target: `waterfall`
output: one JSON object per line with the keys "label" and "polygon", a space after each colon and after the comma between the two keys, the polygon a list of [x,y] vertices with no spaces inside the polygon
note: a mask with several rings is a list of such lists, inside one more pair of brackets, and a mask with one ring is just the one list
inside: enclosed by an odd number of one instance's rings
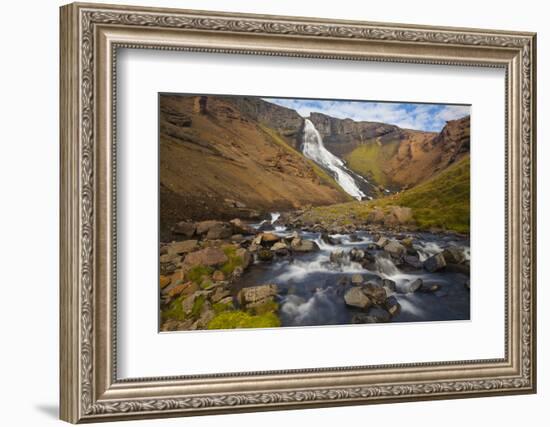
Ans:
{"label": "waterfall", "polygon": [[279,219],[280,215],[280,213],[278,212],[273,212],[269,215],[271,215],[271,224],[273,224]]}
{"label": "waterfall", "polygon": [[360,201],[365,195],[359,188],[353,178],[348,172],[343,161],[325,148],[321,136],[313,124],[309,119],[305,119],[304,132],[303,152],[306,157],[312,160],[324,168],[330,170],[334,175],[336,180],[343,190]]}

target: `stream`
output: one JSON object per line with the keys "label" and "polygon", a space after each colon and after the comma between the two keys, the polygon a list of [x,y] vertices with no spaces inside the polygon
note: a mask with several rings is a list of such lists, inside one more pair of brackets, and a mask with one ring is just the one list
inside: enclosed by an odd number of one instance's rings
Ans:
{"label": "stream", "polygon": [[[366,281],[380,278],[391,279],[396,283],[395,297],[401,306],[399,312],[391,318],[391,322],[470,320],[470,291],[464,284],[469,278],[469,273],[444,270],[433,273],[403,265],[396,266],[392,259],[382,256],[383,250],[375,250],[375,263],[369,270],[357,262],[346,259],[341,263],[330,262],[331,253],[339,250],[347,253],[354,248],[373,251],[374,236],[362,230],[351,234],[330,234],[335,244],[330,244],[321,239],[321,233],[288,229],[276,224],[279,214],[273,213],[270,220],[251,225],[255,228],[269,228],[271,232],[283,238],[296,231],[301,238],[315,241],[319,247],[319,251],[287,256],[276,256],[272,262],[256,261],[234,285],[235,293],[242,288],[271,283],[278,285],[280,306],[279,315],[283,326],[301,326],[350,324],[361,311],[345,304],[343,295],[351,286],[349,282],[354,274],[361,274]],[[414,238],[412,247],[422,261],[450,246],[458,246],[468,261],[470,255],[469,240],[452,235],[424,233],[407,233]],[[418,278],[422,279],[425,286],[440,285],[439,289],[434,292],[407,292],[407,284]],[[369,312],[376,315],[377,307],[372,307]],[[397,239],[399,234],[393,234]]]}

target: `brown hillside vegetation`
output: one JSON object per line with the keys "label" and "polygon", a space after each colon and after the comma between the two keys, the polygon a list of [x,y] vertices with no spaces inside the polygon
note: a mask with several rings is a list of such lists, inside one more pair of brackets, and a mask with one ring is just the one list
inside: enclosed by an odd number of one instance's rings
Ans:
{"label": "brown hillside vegetation", "polygon": [[161,232],[176,222],[186,219],[198,220],[211,218],[254,217],[267,211],[296,209],[308,205],[325,205],[349,200],[348,196],[340,189],[331,177],[291,147],[279,133],[245,114],[229,98],[161,95],[160,100],[160,203]]}
{"label": "brown hillside vegetation", "polygon": [[348,119],[339,119],[318,113],[312,113],[311,120],[322,135],[326,148],[345,159],[353,171],[383,186],[396,190],[412,187],[428,179],[463,157],[469,152],[470,130],[470,117],[449,121],[440,133],[403,129],[393,125],[371,122],[358,122]]}

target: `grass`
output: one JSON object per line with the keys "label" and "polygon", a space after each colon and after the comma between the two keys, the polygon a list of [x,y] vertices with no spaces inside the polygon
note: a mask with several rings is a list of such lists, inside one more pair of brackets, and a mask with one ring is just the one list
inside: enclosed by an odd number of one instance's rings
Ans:
{"label": "grass", "polygon": [[[337,190],[342,194],[346,196],[347,199],[352,200],[352,197],[342,189],[331,175],[329,174],[313,161],[304,157],[303,157],[319,178],[323,184],[331,187]],[[275,144],[294,155],[297,153],[302,157],[302,154],[286,142],[283,137],[274,130],[266,126],[260,125],[261,129],[268,135]]]}
{"label": "grass", "polygon": [[202,283],[205,278],[209,278],[212,273],[213,273],[214,269],[210,267],[201,265],[196,265],[189,270],[186,274],[186,279],[194,282],[199,285]]}
{"label": "grass", "polygon": [[271,312],[260,315],[252,315],[243,311],[225,311],[216,315],[208,324],[208,329],[225,329],[248,328],[258,328],[277,327],[281,325],[278,316],[274,313]]}
{"label": "grass", "polygon": [[399,206],[408,207],[412,209],[414,219],[419,229],[426,229],[437,228],[464,233],[469,233],[470,229],[470,159],[468,155],[435,176],[413,188],[391,196],[370,201],[345,203],[313,208],[304,214],[303,219],[310,222],[336,222],[342,225],[353,222],[352,218],[361,221],[365,221],[372,210],[376,208],[380,208],[387,213],[391,206]]}
{"label": "grass", "polygon": [[220,314],[220,313],[234,310],[234,306],[233,303],[223,303],[219,302],[212,305],[213,311],[214,309],[215,314]]}
{"label": "grass", "polygon": [[224,247],[223,251],[229,260],[219,268],[224,273],[226,277],[230,276],[236,268],[242,266],[244,262],[242,257],[236,255],[237,247],[229,245]]}
{"label": "grass", "polygon": [[181,296],[170,303],[168,309],[162,311],[161,316],[163,321],[170,319],[181,321],[185,320],[187,317],[182,307],[182,303],[186,296]]}
{"label": "grass", "polygon": [[205,295],[199,295],[199,296],[195,298],[191,311],[191,317],[194,318],[198,318],[201,312],[203,307],[206,300],[206,299]]}
{"label": "grass", "polygon": [[399,141],[397,140],[381,144],[375,140],[370,140],[366,143],[359,146],[345,156],[348,167],[353,171],[374,181],[378,184],[384,186],[391,184],[389,177],[381,170],[381,165],[385,164],[388,159],[394,156],[399,146]]}

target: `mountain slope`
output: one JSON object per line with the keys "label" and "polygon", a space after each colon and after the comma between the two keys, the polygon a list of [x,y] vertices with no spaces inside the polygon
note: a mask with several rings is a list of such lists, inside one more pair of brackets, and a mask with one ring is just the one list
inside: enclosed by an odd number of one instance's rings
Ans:
{"label": "mountain slope", "polygon": [[375,210],[387,214],[388,214],[395,205],[412,209],[412,216],[417,228],[424,230],[432,228],[439,228],[464,233],[469,232],[470,208],[470,155],[465,155],[446,169],[436,174],[424,182],[415,187],[393,195],[371,201],[352,202],[323,207],[314,207],[303,213],[299,219],[306,224],[324,223],[328,224],[347,225],[351,222],[356,222],[360,224],[379,224],[383,219],[383,215],[374,215]]}
{"label": "mountain slope", "polygon": [[237,106],[230,98],[162,95],[160,101],[160,202],[161,230],[166,230],[175,222],[185,219],[196,220],[214,218],[253,217],[268,211],[297,209],[307,205],[317,205],[330,204],[349,200],[331,177],[317,168],[289,145],[277,131],[266,126],[247,114],[241,104]]}
{"label": "mountain slope", "polygon": [[409,188],[422,182],[448,166],[469,152],[470,124],[469,116],[457,120],[449,121],[440,133],[403,129],[393,125],[371,122],[358,122],[348,119],[338,119],[319,113],[312,113],[311,119],[322,136],[327,149],[345,159],[350,169],[381,186],[395,190]]}

